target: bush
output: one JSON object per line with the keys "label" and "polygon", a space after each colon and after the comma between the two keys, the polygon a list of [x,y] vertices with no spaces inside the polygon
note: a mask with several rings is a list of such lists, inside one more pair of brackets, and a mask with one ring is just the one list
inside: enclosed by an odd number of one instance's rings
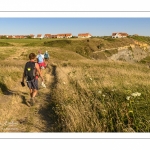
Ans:
{"label": "bush", "polygon": [[12,44],[5,42],[0,42],[0,46],[14,46]]}
{"label": "bush", "polygon": [[44,42],[44,46],[58,47],[64,47],[69,44],[71,44],[71,40],[53,40],[55,41],[50,41]]}
{"label": "bush", "polygon": [[105,45],[102,43],[98,45],[97,48],[100,49]]}

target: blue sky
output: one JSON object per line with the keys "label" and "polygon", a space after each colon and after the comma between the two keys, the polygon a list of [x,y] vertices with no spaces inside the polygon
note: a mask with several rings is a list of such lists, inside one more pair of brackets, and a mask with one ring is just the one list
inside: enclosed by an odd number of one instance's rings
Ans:
{"label": "blue sky", "polygon": [[7,34],[7,35],[26,34],[35,34],[35,35],[39,34],[43,34],[43,35],[47,33],[51,34],[68,33],[72,33],[72,35],[77,36],[79,32],[80,33],[87,33],[87,32],[93,35],[94,36],[108,36],[112,34],[112,32],[125,32],[131,35],[133,34],[137,34],[145,36],[150,36],[150,18],[89,18],[85,17],[87,18],[0,18],[0,35]]}

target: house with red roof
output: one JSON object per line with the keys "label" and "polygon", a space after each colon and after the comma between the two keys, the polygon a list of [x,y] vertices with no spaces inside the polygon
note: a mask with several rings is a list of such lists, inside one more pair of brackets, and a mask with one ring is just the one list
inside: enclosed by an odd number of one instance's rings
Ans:
{"label": "house with red roof", "polygon": [[13,35],[13,38],[20,39],[20,35]]}
{"label": "house with red roof", "polygon": [[28,35],[32,38],[35,38],[35,35],[33,34]]}
{"label": "house with red roof", "polygon": [[44,38],[51,38],[51,34],[46,34],[45,33]]}
{"label": "house with red roof", "polygon": [[20,35],[20,39],[23,39],[27,37],[26,35]]}
{"label": "house with red roof", "polygon": [[72,36],[72,34],[70,33],[65,33],[63,34],[57,34],[57,38],[71,38]]}
{"label": "house with red roof", "polygon": [[93,36],[89,33],[79,33],[78,36],[78,38],[89,38]]}
{"label": "house with red roof", "polygon": [[8,35],[7,38],[11,39],[12,37],[13,39],[13,35]]}
{"label": "house with red roof", "polygon": [[51,34],[51,38],[57,38],[57,34],[53,34],[52,36]]}
{"label": "house with red roof", "polygon": [[119,32],[115,32],[117,33],[112,33],[112,38],[123,38],[128,36],[128,34],[127,33]]}
{"label": "house with red roof", "polygon": [[35,38],[43,38],[42,34],[37,34],[37,37]]}

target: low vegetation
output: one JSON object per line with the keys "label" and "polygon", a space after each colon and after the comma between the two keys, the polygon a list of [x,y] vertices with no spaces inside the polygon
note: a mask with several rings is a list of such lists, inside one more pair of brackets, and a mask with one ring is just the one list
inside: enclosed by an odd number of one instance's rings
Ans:
{"label": "low vegetation", "polygon": [[55,110],[59,118],[59,125],[61,124],[59,131],[70,132],[149,132],[149,114],[150,100],[149,102],[150,95],[149,91],[150,85],[149,81],[150,77],[148,73],[149,69],[144,66],[135,64],[134,65],[123,62],[118,63],[114,62],[96,61],[98,62],[89,61],[84,62],[78,62],[78,64],[70,64],[64,67],[60,66],[57,66],[57,85],[52,91],[54,100],[56,104]]}
{"label": "low vegetation", "polygon": [[[69,40],[58,40],[46,41],[39,40],[39,42],[29,39],[28,43],[22,41],[21,43],[17,42],[7,41],[17,46],[7,47],[0,47],[1,56],[0,59],[1,66],[0,83],[0,131],[3,132],[150,132],[150,119],[149,115],[150,111],[150,70],[146,63],[131,63],[119,61],[110,61],[102,59],[92,60],[91,55],[98,53],[103,55],[96,55],[105,58],[105,57],[117,53],[117,48],[112,51],[106,49],[103,51],[101,50],[107,46],[107,48],[113,47],[108,41],[117,46],[121,45],[125,45],[125,41],[121,41],[120,39],[112,39],[115,41],[110,41],[107,39],[97,38],[93,38],[88,41],[86,39],[82,40],[75,39]],[[29,92],[27,87],[21,87],[20,81],[21,81],[24,64],[28,59],[28,55],[31,51],[36,53],[41,48],[43,52],[47,50],[50,53],[49,68],[43,71],[44,77],[47,85],[46,89],[39,88],[38,101],[37,106],[29,107],[25,104],[25,100],[29,98]],[[129,39],[125,39],[128,44]],[[100,48],[96,47],[101,44]],[[35,43],[34,46],[30,43]]]}
{"label": "low vegetation", "polygon": [[104,52],[108,58],[109,57],[113,55],[113,54],[117,54],[118,52],[118,50],[116,49],[112,49],[114,50],[105,50]]}
{"label": "low vegetation", "polygon": [[141,42],[146,42],[144,43],[150,44],[150,37],[148,36],[132,36],[131,38]]}
{"label": "low vegetation", "polygon": [[5,42],[0,42],[0,47],[1,47],[4,46],[2,47],[7,46],[14,46],[12,44]]}

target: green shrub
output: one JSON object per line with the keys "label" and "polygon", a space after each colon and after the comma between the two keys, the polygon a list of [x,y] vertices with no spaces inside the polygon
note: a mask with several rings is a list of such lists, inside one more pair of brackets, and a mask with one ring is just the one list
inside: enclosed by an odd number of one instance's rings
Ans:
{"label": "green shrub", "polygon": [[44,42],[43,46],[44,44],[44,46],[57,47],[64,47],[69,44],[71,44],[71,40],[55,40],[53,41],[48,41]]}
{"label": "green shrub", "polygon": [[7,46],[14,46],[12,44],[5,42],[0,42],[0,47]]}

